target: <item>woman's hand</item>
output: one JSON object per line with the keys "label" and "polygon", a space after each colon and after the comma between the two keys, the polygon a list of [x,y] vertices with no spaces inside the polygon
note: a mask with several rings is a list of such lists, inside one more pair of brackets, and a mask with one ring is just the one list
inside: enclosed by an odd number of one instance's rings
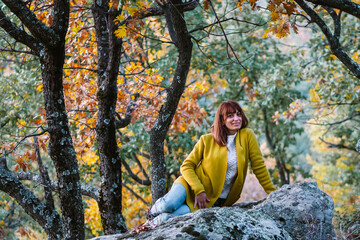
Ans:
{"label": "woman's hand", "polygon": [[211,201],[210,200],[210,198],[209,200],[205,192],[203,192],[201,193],[196,196],[195,197],[194,210],[198,204],[199,209],[207,208],[206,203]]}

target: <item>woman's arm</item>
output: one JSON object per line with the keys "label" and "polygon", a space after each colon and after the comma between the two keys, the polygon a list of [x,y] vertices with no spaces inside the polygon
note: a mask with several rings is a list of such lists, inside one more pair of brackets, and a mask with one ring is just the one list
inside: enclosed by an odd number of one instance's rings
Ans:
{"label": "woman's arm", "polygon": [[272,182],[269,174],[264,163],[264,160],[254,133],[250,128],[249,131],[249,139],[248,143],[249,151],[249,156],[251,164],[252,169],[258,180],[261,185],[267,194],[268,194],[273,191],[276,190]]}
{"label": "woman's arm", "polygon": [[192,151],[189,155],[184,161],[180,168],[180,171],[182,175],[191,188],[194,192],[196,197],[199,193],[205,192],[205,189],[195,171],[196,168],[202,159],[205,145],[203,137],[203,135],[194,147]]}

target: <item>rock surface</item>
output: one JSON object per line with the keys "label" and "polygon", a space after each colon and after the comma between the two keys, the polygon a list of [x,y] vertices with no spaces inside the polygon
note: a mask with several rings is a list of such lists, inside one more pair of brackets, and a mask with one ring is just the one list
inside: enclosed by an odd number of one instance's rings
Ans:
{"label": "rock surface", "polygon": [[334,207],[333,200],[318,188],[316,182],[304,182],[304,183],[285,185],[280,189],[271,193],[265,200],[259,202],[241,203],[230,207],[218,208],[202,209],[192,213],[170,219],[151,230],[138,233],[128,233],[98,237],[91,240],[143,239],[161,240],[164,239],[211,239],[215,240],[220,239],[249,239],[263,240],[312,239],[321,240],[336,239],[332,224],[332,219],[334,212]]}

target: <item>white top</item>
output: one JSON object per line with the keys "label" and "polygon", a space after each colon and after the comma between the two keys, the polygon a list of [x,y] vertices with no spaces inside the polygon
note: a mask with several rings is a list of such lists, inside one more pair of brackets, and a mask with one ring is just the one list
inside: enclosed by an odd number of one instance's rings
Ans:
{"label": "white top", "polygon": [[227,169],[224,186],[219,198],[221,198],[226,199],[234,182],[236,178],[238,169],[237,160],[236,149],[235,138],[237,134],[236,132],[234,135],[228,135],[227,138]]}

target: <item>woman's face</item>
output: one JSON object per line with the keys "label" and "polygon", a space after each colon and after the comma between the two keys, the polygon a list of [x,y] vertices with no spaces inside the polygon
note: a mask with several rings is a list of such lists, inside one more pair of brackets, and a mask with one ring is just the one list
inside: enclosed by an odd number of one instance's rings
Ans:
{"label": "woman's face", "polygon": [[236,113],[228,113],[225,117],[225,125],[228,130],[230,136],[234,134],[241,128],[242,124],[242,119],[241,115],[239,111],[234,112]]}

